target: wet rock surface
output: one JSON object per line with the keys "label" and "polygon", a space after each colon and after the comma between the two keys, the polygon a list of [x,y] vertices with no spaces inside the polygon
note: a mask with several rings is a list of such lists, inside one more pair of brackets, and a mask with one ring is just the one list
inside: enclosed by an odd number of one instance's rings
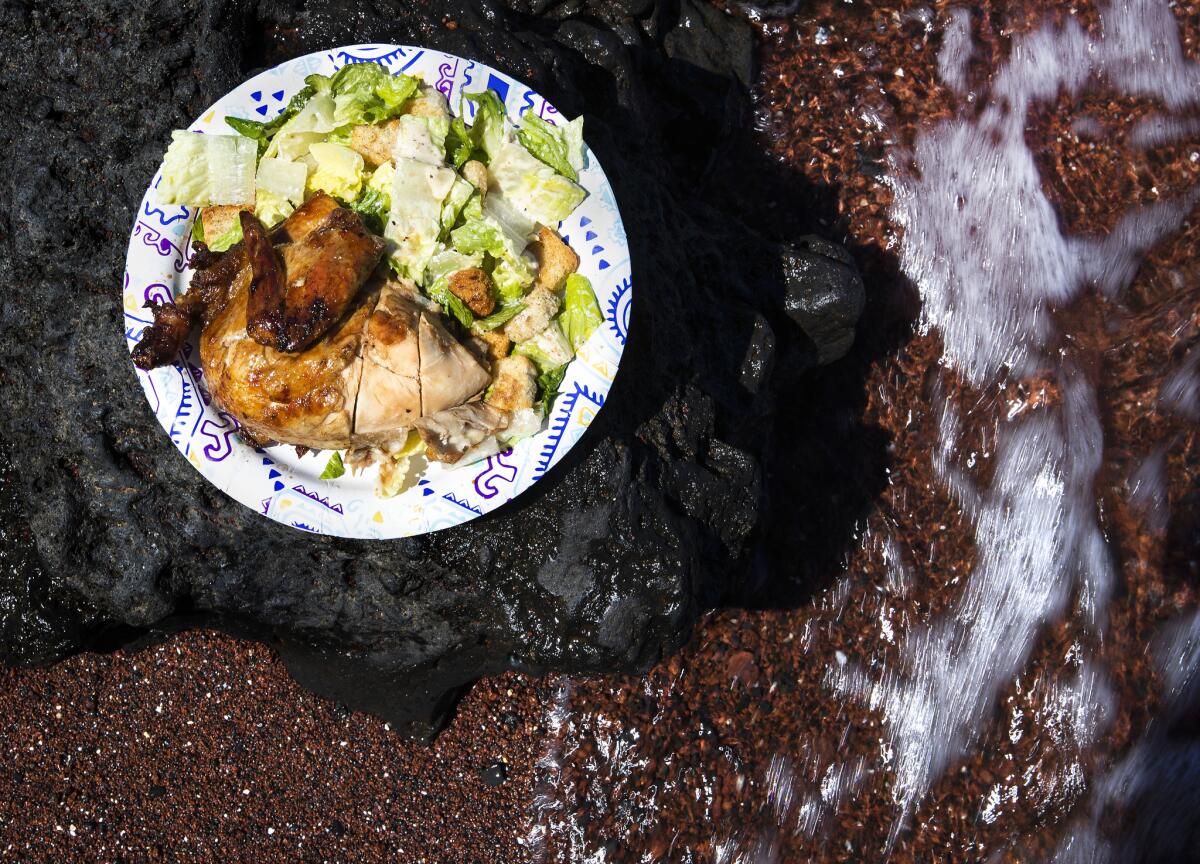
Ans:
{"label": "wet rock surface", "polygon": [[[777,491],[798,482],[788,463],[778,461],[780,429],[793,424],[795,394],[817,364],[845,353],[862,300],[862,284],[842,251],[796,233],[811,224],[766,224],[726,190],[741,177],[778,171],[768,160],[750,161],[742,142],[751,110],[745,86],[754,67],[749,25],[703,3],[417,4],[210,2],[176,4],[7,5],[0,26],[6,87],[0,94],[6,151],[0,281],[19,288],[0,296],[0,380],[7,408],[0,421],[7,462],[0,487],[7,550],[0,586],[0,655],[12,662],[47,662],[82,647],[105,647],[183,627],[210,625],[273,641],[299,681],[316,691],[382,715],[416,735],[432,731],[462,688],[481,674],[513,668],[578,672],[642,670],[683,642],[700,610],[740,590],[757,542],[794,524],[805,504]],[[369,543],[308,536],[268,521],[222,495],[187,464],[153,418],[135,379],[119,328],[122,263],[133,212],[170,134],[243,79],[270,64],[333,45],[370,41],[422,44],[476,58],[525,79],[568,115],[586,114],[589,142],[612,179],[628,231],[638,292],[622,372],[587,438],[538,487],[498,513],[460,528],[399,542]],[[829,435],[818,418],[808,420],[804,435]]]}

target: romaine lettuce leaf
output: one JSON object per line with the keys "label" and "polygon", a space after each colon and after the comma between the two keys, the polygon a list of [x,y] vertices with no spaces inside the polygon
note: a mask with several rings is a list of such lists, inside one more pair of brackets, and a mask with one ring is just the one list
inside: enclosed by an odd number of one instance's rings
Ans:
{"label": "romaine lettuce leaf", "polygon": [[390,209],[390,194],[395,171],[392,163],[384,163],[373,172],[362,189],[357,199],[347,205],[362,216],[368,229],[374,233],[382,235],[387,222]]}
{"label": "romaine lettuce leaf", "polygon": [[512,142],[505,144],[489,163],[490,176],[504,198],[529,219],[547,226],[553,226],[566,218],[583,201],[587,194],[585,190],[538,159],[519,143]]}
{"label": "romaine lettuce leaf", "polygon": [[524,296],[534,277],[532,266],[528,259],[522,254],[513,259],[503,259],[496,261],[491,273],[492,278],[498,294],[502,302],[513,302]]}
{"label": "romaine lettuce leaf", "polygon": [[446,241],[449,237],[469,199],[477,194],[473,185],[461,177],[456,177],[442,205],[442,210],[440,219],[441,225],[440,239]]}
{"label": "romaine lettuce leaf", "polygon": [[400,126],[393,153],[394,159],[408,158],[434,165],[442,165],[445,161],[445,141],[450,122],[442,118],[429,118],[406,114],[398,119]]}
{"label": "romaine lettuce leaf", "polygon": [[268,227],[276,225],[288,216],[304,199],[308,170],[307,164],[276,158],[262,158],[259,163],[256,179],[256,192],[255,215]]}
{"label": "romaine lettuce leaf", "polygon": [[553,370],[565,364],[561,360],[557,361],[538,344],[536,340],[530,340],[516,344],[512,349],[512,353],[524,356],[531,360],[541,373]]}
{"label": "romaine lettuce leaf", "polygon": [[490,315],[475,322],[474,329],[485,332],[493,330],[505,324],[525,308],[525,304],[520,302],[512,302],[506,305],[502,305]]}
{"label": "romaine lettuce leaf", "polygon": [[[573,165],[570,151],[573,141],[569,143],[564,129],[559,129],[529,110],[522,117],[517,139],[531,154],[557,172],[573,181],[578,181],[577,168]],[[580,124],[572,133],[573,138],[577,135],[581,141],[581,117],[576,122]]]}
{"label": "romaine lettuce leaf", "polygon": [[558,366],[569,362],[574,356],[574,352],[558,322],[554,320],[540,333],[526,344],[532,344],[531,350],[536,350],[537,356],[543,360],[539,365],[543,369]]}
{"label": "romaine lettuce leaf", "polygon": [[425,269],[431,258],[441,247],[438,238],[441,232],[441,215],[443,202],[449,193],[457,176],[449,167],[430,165],[410,159],[399,159],[396,164],[391,193],[391,208],[385,236],[396,244],[390,263],[399,274],[421,285],[425,284]]}
{"label": "romaine lettuce leaf", "polygon": [[481,267],[483,259],[483,254],[465,254],[453,249],[445,249],[432,256],[427,266],[426,273],[426,284],[433,286],[440,281],[447,281],[451,275],[461,270]]}
{"label": "romaine lettuce leaf", "polygon": [[344,475],[345,471],[344,464],[340,452],[334,451],[330,457],[319,479],[335,479]]}
{"label": "romaine lettuce leaf", "polygon": [[222,204],[250,204],[254,199],[254,179],[258,145],[253,139],[235,135],[213,135],[177,130],[172,133],[172,141],[164,158],[161,178],[156,191],[158,201],[163,204],[182,204],[192,206],[204,206]]}
{"label": "romaine lettuce leaf", "polygon": [[448,161],[459,171],[467,161],[474,158],[484,157],[481,161],[486,160],[486,154],[481,151],[476,155],[476,143],[462,117],[457,115],[450,122],[450,126],[445,145]]}
{"label": "romaine lettuce leaf", "polygon": [[503,103],[494,91],[487,90],[482,92],[463,94],[465,98],[476,105],[476,111],[471,130],[471,134],[476,146],[484,152],[489,159],[494,158],[506,141],[505,121],[506,113]]}
{"label": "romaine lettuce leaf", "polygon": [[256,192],[266,191],[295,204],[302,203],[304,196],[308,171],[306,164],[277,158],[264,158],[259,161],[256,177]]}
{"label": "romaine lettuce leaf", "polygon": [[258,143],[260,157],[266,149],[271,138],[290,120],[299,113],[311,97],[322,90],[327,89],[328,79],[320,75],[311,75],[306,78],[306,85],[291,98],[283,111],[269,121],[264,121],[226,116],[225,121],[240,134],[255,139]]}
{"label": "romaine lettuce leaf", "polygon": [[583,119],[582,115],[567,123],[562,129],[564,140],[567,146],[567,156],[568,162],[577,174],[584,169],[586,160],[583,136]]}
{"label": "romaine lettuce leaf", "polygon": [[294,162],[307,154],[310,145],[325,140],[339,125],[334,117],[334,100],[328,91],[314,93],[306,102],[298,113],[284,124],[273,137],[264,155],[268,157],[280,157]]}
{"label": "romaine lettuce leaf", "polygon": [[[255,214],[266,227],[273,227],[288,217],[295,209],[295,205],[287,199],[265,190],[258,190],[256,194]],[[242,239],[239,221],[238,228],[238,240]]]}
{"label": "romaine lettuce leaf", "polygon": [[315,169],[308,178],[308,190],[313,191],[324,191],[343,202],[351,202],[357,198],[365,180],[365,165],[362,155],[344,145],[318,142],[311,145],[309,151],[316,163]]}
{"label": "romaine lettuce leaf", "polygon": [[558,317],[566,338],[576,353],[604,319],[590,282],[587,278],[577,273],[571,273],[566,280],[563,310]]}
{"label": "romaine lettuce leaf", "polygon": [[490,194],[482,207],[475,206],[476,196],[471,197],[464,209],[465,222],[450,233],[450,242],[454,248],[463,253],[487,253],[494,262],[491,274],[502,302],[519,300],[533,280],[534,274],[531,262],[522,254],[527,244],[524,236],[513,233],[497,218],[492,208],[493,202]]}
{"label": "romaine lettuce leaf", "polygon": [[544,417],[549,414],[552,408],[554,400],[558,393],[568,365],[564,364],[544,371],[537,377],[538,399],[534,406],[540,409]]}
{"label": "romaine lettuce leaf", "polygon": [[538,433],[541,430],[545,414],[540,404],[530,408],[520,409],[512,413],[508,427],[497,435],[499,441],[507,446]]}
{"label": "romaine lettuce leaf", "polygon": [[418,80],[402,73],[392,75],[380,64],[369,62],[347,64],[336,72],[330,81],[330,91],[333,95],[335,106],[334,115],[339,125],[371,123],[377,123],[397,115],[417,90]]}
{"label": "romaine lettuce leaf", "polygon": [[360,214],[367,229],[373,233],[382,235],[384,229],[388,213],[389,206],[386,197],[374,187],[368,184],[363,187],[357,199],[348,203],[348,208]]}
{"label": "romaine lettuce leaf", "polygon": [[475,317],[460,298],[450,292],[448,286],[450,277],[460,270],[480,267],[483,261],[483,254],[467,255],[453,249],[448,249],[433,255],[427,266],[424,282],[428,296],[445,307],[449,313],[466,328],[470,328],[475,321]]}

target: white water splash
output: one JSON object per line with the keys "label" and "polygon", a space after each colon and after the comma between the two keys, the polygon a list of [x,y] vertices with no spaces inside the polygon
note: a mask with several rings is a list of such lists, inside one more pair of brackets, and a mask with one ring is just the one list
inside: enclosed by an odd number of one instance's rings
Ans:
{"label": "white water splash", "polygon": [[[569,677],[561,676],[554,684],[554,695],[545,718],[546,729],[545,748],[536,765],[541,775],[535,787],[533,799],[530,809],[531,825],[525,837],[520,839],[521,845],[529,851],[531,862],[545,862],[550,852],[549,842],[553,838],[565,839],[570,853],[583,843],[582,828],[577,821],[578,809],[573,787],[562,782],[561,771],[566,755],[563,750],[570,714],[572,687]],[[569,857],[564,860],[574,861],[579,859]]]}
{"label": "white water splash", "polygon": [[[890,835],[893,841],[935,779],[976,743],[1000,692],[1022,668],[1043,626],[1065,614],[1073,591],[1078,590],[1084,624],[1100,635],[1114,579],[1113,564],[1096,520],[1094,478],[1101,462],[1102,436],[1093,389],[1062,346],[1052,318],[1053,307],[1068,304],[1089,284],[1114,297],[1133,279],[1141,253],[1178,227],[1197,198],[1194,194],[1128,213],[1106,238],[1064,237],[1024,137],[1029,108],[1061,94],[1076,95],[1099,78],[1126,95],[1152,96],[1173,110],[1200,102],[1200,67],[1183,59],[1173,16],[1165,1],[1133,0],[1104,6],[1098,36],[1089,35],[1074,21],[1014,38],[1009,61],[997,71],[979,109],[919,132],[911,154],[894,154],[891,181],[895,195],[893,217],[904,228],[900,265],[922,294],[922,328],[941,333],[945,365],[978,389],[1041,374],[1058,386],[1061,402],[996,420],[995,471],[989,487],[977,489],[961,466],[961,420],[952,406],[943,402],[935,468],[973,526],[979,558],[954,609],[931,625],[901,635],[902,666],[880,674],[851,665],[828,673],[830,686],[858,697],[883,714],[895,777],[892,792],[901,812]],[[1082,766],[1070,764],[1070,752],[1081,752],[1104,727],[1111,712],[1111,694],[1100,670],[1085,662],[1076,680],[1057,686],[1070,697],[1057,745],[1068,752],[1063,784],[1082,783]],[[947,84],[962,90],[971,52],[967,17],[954,13],[938,64]],[[994,818],[1007,793],[999,789],[995,802],[980,801],[981,812]]]}
{"label": "white water splash", "polygon": [[[1054,864],[1117,864],[1124,861],[1191,861],[1200,847],[1200,827],[1195,818],[1200,811],[1200,788],[1194,780],[1200,773],[1200,746],[1192,736],[1172,736],[1172,725],[1200,710],[1200,611],[1167,626],[1157,641],[1154,652],[1164,684],[1163,708],[1141,740],[1095,785],[1089,812],[1075,821],[1060,843]],[[1109,839],[1104,830],[1105,819],[1119,808],[1132,815],[1118,838]]]}

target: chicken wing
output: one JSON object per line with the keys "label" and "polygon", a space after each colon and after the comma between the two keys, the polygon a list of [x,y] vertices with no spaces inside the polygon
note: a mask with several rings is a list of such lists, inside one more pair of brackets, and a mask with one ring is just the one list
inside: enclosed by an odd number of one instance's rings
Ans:
{"label": "chicken wing", "polygon": [[246,212],[240,214],[247,257],[253,272],[248,299],[248,333],[259,344],[287,352],[298,352],[313,344],[339,320],[383,254],[385,245],[382,239],[367,232],[358,214],[337,206],[314,228],[299,239],[273,247],[270,236],[256,217]]}

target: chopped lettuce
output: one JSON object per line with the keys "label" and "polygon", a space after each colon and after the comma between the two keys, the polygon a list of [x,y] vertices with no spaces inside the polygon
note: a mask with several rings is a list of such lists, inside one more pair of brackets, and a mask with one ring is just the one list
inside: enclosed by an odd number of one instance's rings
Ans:
{"label": "chopped lettuce", "polygon": [[[529,110],[521,119],[521,124],[518,134],[518,140],[531,154],[557,172],[573,181],[579,180],[571,149],[582,145],[582,117],[572,122],[577,125],[571,132],[571,140],[568,140],[566,128],[560,130]],[[577,159],[582,162],[581,154]]]}
{"label": "chopped lettuce", "polygon": [[523,297],[533,280],[533,270],[530,262],[523,254],[511,259],[506,258],[496,262],[491,274],[492,278],[502,302],[513,302]]}
{"label": "chopped lettuce", "polygon": [[347,205],[352,210],[360,214],[367,229],[375,234],[382,234],[388,214],[389,206],[386,196],[369,184],[364,185],[358,197]]}
{"label": "chopped lettuce", "polygon": [[507,446],[538,433],[541,429],[543,420],[545,415],[541,405],[535,405],[534,407],[521,409],[513,412],[508,427],[497,435],[501,443]]}
{"label": "chopped lettuce", "polygon": [[567,123],[563,128],[563,136],[567,146],[567,157],[569,165],[575,170],[576,175],[584,169],[586,160],[585,153],[585,147],[583,139],[583,119],[582,115]]}
{"label": "chopped lettuce", "polygon": [[303,202],[307,177],[307,166],[302,163],[276,158],[264,158],[259,161],[256,177],[256,190],[270,192],[295,204]]}
{"label": "chopped lettuce", "polygon": [[443,202],[440,220],[441,224],[440,240],[446,241],[449,237],[452,230],[456,225],[467,203],[476,192],[474,186],[462,177],[456,176],[451,188]]}
{"label": "chopped lettuce", "polygon": [[310,98],[322,89],[321,82],[328,82],[328,79],[320,75],[311,75],[306,78],[306,86],[294,95],[282,112],[269,121],[264,121],[226,116],[226,123],[241,135],[257,140],[259,155],[261,156],[267,148],[269,141],[284,125],[301,111]]}
{"label": "chopped lettuce", "polygon": [[541,372],[537,379],[538,399],[535,405],[544,415],[548,415],[552,408],[553,402],[558,393],[567,368],[566,364],[558,366]]}
{"label": "chopped lettuce", "polygon": [[541,331],[539,335],[525,342],[519,342],[512,349],[512,353],[528,357],[538,369],[539,372],[546,372],[563,365],[571,360],[571,347],[557,324],[552,323],[546,329]]}
{"label": "chopped lettuce", "polygon": [[390,209],[390,197],[395,171],[394,165],[390,162],[386,162],[376,168],[367,181],[368,186],[379,191],[387,200]]}
{"label": "chopped lettuce", "polygon": [[478,204],[478,196],[471,197],[463,209],[464,222],[450,233],[450,244],[459,251],[469,254],[479,252],[486,253],[494,263],[490,271],[499,296],[504,303],[520,300],[533,280],[534,272],[531,262],[523,253],[527,243],[524,235],[515,231],[498,216],[493,196],[489,195],[481,208]]}
{"label": "chopped lettuce", "polygon": [[474,329],[478,331],[488,332],[497,328],[508,322],[525,308],[525,304],[520,302],[512,302],[502,306],[490,315],[475,322]]}
{"label": "chopped lettuce", "polygon": [[563,220],[583,201],[587,194],[585,190],[538,159],[519,143],[512,142],[505,144],[489,163],[490,177],[503,197],[530,220],[552,227]]}
{"label": "chopped lettuce", "polygon": [[309,151],[316,163],[315,168],[308,180],[308,190],[313,191],[324,191],[343,202],[351,202],[357,198],[365,180],[365,164],[362,156],[345,145],[326,143],[312,143]]}
{"label": "chopped lettuce", "polygon": [[426,284],[431,285],[447,281],[451,275],[462,270],[480,267],[483,259],[482,254],[465,254],[453,249],[447,249],[439,252],[430,259],[426,271]]}
{"label": "chopped lettuce", "polygon": [[543,359],[539,365],[543,368],[558,366],[568,363],[574,356],[574,351],[557,321],[551,321],[548,327],[531,340],[532,348],[538,356]]}
{"label": "chopped lettuce", "polygon": [[506,112],[503,103],[494,91],[487,90],[479,93],[468,93],[463,96],[476,105],[476,113],[471,129],[471,136],[476,147],[482,150],[489,160],[495,157],[505,142],[506,138],[505,123]]}
{"label": "chopped lettuce", "polygon": [[308,169],[305,164],[277,158],[262,158],[259,163],[256,179],[256,192],[255,213],[267,227],[277,224],[289,215],[304,199]]}
{"label": "chopped lettuce", "polygon": [[462,116],[452,118],[445,143],[447,158],[456,170],[460,170],[465,163],[473,158],[481,156],[486,160],[486,154],[481,151],[477,154],[476,143]]}
{"label": "chopped lettuce", "polygon": [[400,128],[393,153],[395,159],[408,158],[434,165],[442,165],[445,161],[445,141],[450,122],[442,118],[428,118],[407,114],[399,117]]}
{"label": "chopped lettuce", "polygon": [[530,218],[499,192],[492,190],[488,195],[484,206],[489,216],[499,223],[507,234],[523,243],[536,234],[536,220]]}
{"label": "chopped lettuce", "polygon": [[571,273],[566,280],[563,310],[558,317],[566,338],[576,353],[604,319],[590,282],[587,278],[577,273]]}
{"label": "chopped lettuce", "polygon": [[336,72],[329,83],[334,102],[334,116],[338,126],[377,123],[398,115],[419,87],[417,80],[402,73],[391,75],[381,65],[370,62],[347,64]]}
{"label": "chopped lettuce", "polygon": [[257,148],[255,140],[235,135],[212,135],[176,130],[164,159],[160,181],[156,192],[159,203],[204,206],[224,204],[250,204],[254,199],[254,182]]}
{"label": "chopped lettuce", "polygon": [[391,187],[395,172],[391,163],[385,163],[377,168],[368,179],[356,200],[347,205],[360,214],[369,230],[382,235],[387,222],[390,209],[390,199]]}
{"label": "chopped lettuce", "polygon": [[[295,209],[295,205],[287,199],[265,190],[259,190],[256,197],[255,214],[266,227],[273,227],[288,217]],[[241,239],[239,226],[239,239]]]}
{"label": "chopped lettuce", "polygon": [[341,477],[345,472],[345,467],[340,452],[334,451],[330,457],[325,468],[320,476],[320,479],[335,479]]}
{"label": "chopped lettuce", "polygon": [[340,125],[334,118],[334,100],[328,91],[314,93],[297,114],[285,123],[271,139],[264,155],[268,157],[279,157],[289,160],[296,161],[308,153],[309,145],[323,141]]}
{"label": "chopped lettuce", "polygon": [[399,159],[396,164],[391,193],[391,209],[385,236],[397,244],[391,260],[393,268],[401,275],[423,286],[426,266],[440,247],[442,205],[458,176],[449,167],[429,165],[412,159]]}

